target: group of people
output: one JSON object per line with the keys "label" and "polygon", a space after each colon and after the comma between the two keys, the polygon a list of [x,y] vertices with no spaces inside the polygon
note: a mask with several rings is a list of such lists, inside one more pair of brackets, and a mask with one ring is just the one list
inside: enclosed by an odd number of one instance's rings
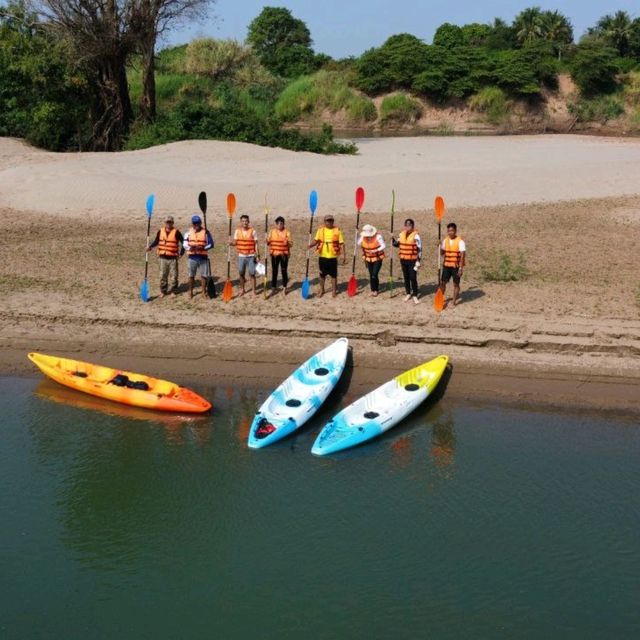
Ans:
{"label": "group of people", "polygon": [[[178,294],[178,262],[181,255],[187,254],[189,296],[193,299],[196,277],[200,276],[203,296],[207,297],[207,280],[212,277],[208,252],[215,246],[211,232],[203,227],[201,216],[193,215],[191,221],[191,227],[184,235],[176,228],[173,216],[167,216],[147,250],[157,249],[160,271],[160,297]],[[332,296],[337,296],[338,262],[345,264],[347,258],[343,234],[332,215],[325,215],[323,225],[316,232],[308,248],[317,251],[319,272],[319,296],[324,296],[326,279],[329,278]],[[392,235],[391,244],[397,249],[405,287],[404,302],[420,303],[417,276],[422,260],[423,244],[413,219],[407,218],[402,231],[396,237]],[[239,295],[245,295],[247,280],[251,281],[253,294],[257,295],[256,273],[264,274],[259,247],[258,234],[252,226],[248,215],[241,215],[239,225],[228,243],[236,249],[240,288]],[[465,242],[458,236],[456,223],[450,222],[447,226],[447,235],[439,245],[442,266],[439,287],[444,295],[448,281],[453,280],[453,305],[459,304],[460,282],[464,271],[466,250]],[[271,283],[273,292],[277,291],[278,279],[280,274],[284,296],[289,292],[288,262],[293,245],[292,237],[282,216],[275,218],[275,226],[269,230],[265,240],[271,263]],[[383,235],[372,225],[366,223],[356,238],[368,271],[371,296],[378,296],[380,289],[380,273],[387,249]]]}

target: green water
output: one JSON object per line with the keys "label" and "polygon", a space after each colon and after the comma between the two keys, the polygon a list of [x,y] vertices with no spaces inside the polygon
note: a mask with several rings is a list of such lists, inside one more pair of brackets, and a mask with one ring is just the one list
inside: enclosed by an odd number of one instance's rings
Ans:
{"label": "green water", "polygon": [[[314,422],[295,438],[261,451],[249,451],[245,444],[250,417],[265,391],[198,388],[217,406],[211,418],[183,420],[117,408],[37,380],[0,379],[0,639],[36,638],[219,638],[639,638],[640,630],[640,427],[631,419],[544,412],[451,402],[446,395],[376,442],[332,458],[318,459],[308,453],[320,423]],[[323,417],[353,397],[335,398]]]}

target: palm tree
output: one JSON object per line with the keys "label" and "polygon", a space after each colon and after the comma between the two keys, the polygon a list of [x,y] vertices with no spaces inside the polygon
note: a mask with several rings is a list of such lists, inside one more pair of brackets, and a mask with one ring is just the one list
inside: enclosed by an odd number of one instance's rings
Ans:
{"label": "palm tree", "polygon": [[633,21],[626,11],[618,11],[613,16],[609,14],[602,17],[598,22],[593,32],[605,38],[611,45],[617,49],[620,55],[624,57],[628,52],[629,48],[629,44],[634,32],[634,26]]}
{"label": "palm tree", "polygon": [[573,42],[573,29],[570,20],[558,11],[545,11],[541,17],[542,37],[552,43],[558,55],[558,59],[560,59],[563,48],[569,45]]}
{"label": "palm tree", "polygon": [[513,26],[516,32],[517,41],[522,45],[529,44],[541,38],[543,34],[542,27],[542,10],[538,7],[530,7],[518,14],[514,20]]}

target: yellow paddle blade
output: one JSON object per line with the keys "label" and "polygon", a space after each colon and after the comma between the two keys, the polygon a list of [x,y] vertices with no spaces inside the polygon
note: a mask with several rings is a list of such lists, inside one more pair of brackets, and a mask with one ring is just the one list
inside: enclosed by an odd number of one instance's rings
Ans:
{"label": "yellow paddle blade", "polygon": [[232,217],[235,211],[236,207],[236,197],[234,193],[229,193],[227,196],[226,206],[227,204],[227,210],[229,217]]}
{"label": "yellow paddle blade", "polygon": [[223,301],[226,302],[230,301],[232,297],[233,293],[233,289],[232,282],[228,279],[225,283],[223,291]]}
{"label": "yellow paddle blade", "polygon": [[445,303],[445,298],[442,291],[439,287],[434,298],[434,307],[435,311],[440,312],[444,309]]}
{"label": "yellow paddle blade", "polygon": [[438,223],[442,221],[445,209],[445,205],[444,200],[440,195],[435,198],[435,212]]}

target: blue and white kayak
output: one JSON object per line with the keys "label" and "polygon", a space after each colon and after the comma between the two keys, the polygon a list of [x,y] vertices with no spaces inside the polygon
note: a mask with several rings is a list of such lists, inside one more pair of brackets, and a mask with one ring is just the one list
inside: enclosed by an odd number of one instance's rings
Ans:
{"label": "blue and white kayak", "polygon": [[380,435],[394,426],[418,407],[433,391],[442,377],[448,362],[448,357],[443,355],[407,371],[360,398],[337,414],[330,422],[326,424],[316,439],[311,451],[315,455],[322,456],[361,444]]}
{"label": "blue and white kayak", "polygon": [[308,421],[318,410],[339,381],[345,366],[348,350],[348,338],[340,338],[313,356],[297,369],[278,387],[273,392],[261,406],[252,423],[249,433],[248,446],[255,449],[264,447],[289,435]]}

